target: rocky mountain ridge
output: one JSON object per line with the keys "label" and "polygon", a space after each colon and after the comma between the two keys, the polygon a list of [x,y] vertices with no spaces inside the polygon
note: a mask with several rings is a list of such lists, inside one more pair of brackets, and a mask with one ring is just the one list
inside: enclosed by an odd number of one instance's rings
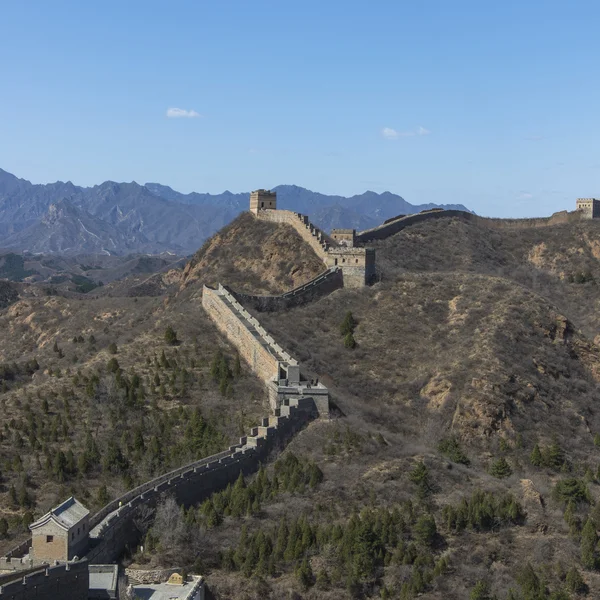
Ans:
{"label": "rocky mountain ridge", "polygon": [[[228,191],[216,195],[196,193],[183,194],[160,184],[117,183],[110,181],[88,188],[77,186],[70,182],[59,182],[47,184],[33,184],[0,169],[0,248],[15,251],[61,254],[101,253],[119,255],[133,252],[157,254],[167,252],[182,255],[191,254],[207,239],[248,207],[249,193],[232,193]],[[437,205],[411,205],[399,196],[387,192],[380,194],[369,192],[349,198],[319,194],[296,186],[276,186],[280,207],[312,215],[315,223],[325,229],[337,227],[369,228],[392,216],[417,212]],[[468,209],[462,206],[445,205],[446,208]]]}

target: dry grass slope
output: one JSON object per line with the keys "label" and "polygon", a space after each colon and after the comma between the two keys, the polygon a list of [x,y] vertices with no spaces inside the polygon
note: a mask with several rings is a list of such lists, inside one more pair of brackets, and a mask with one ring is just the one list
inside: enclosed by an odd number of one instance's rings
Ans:
{"label": "dry grass slope", "polygon": [[283,293],[312,279],[325,270],[322,262],[291,226],[275,224],[257,220],[249,213],[243,213],[227,226],[205,243],[185,268],[182,281],[182,290],[186,291],[186,298],[190,293],[201,294],[202,284],[214,285],[220,283],[228,285],[239,292],[272,295]]}

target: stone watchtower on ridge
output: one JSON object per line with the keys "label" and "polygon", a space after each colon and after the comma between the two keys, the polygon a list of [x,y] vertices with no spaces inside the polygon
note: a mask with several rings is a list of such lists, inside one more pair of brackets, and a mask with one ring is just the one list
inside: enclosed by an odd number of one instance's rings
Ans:
{"label": "stone watchtower on ridge", "polygon": [[593,198],[578,198],[576,201],[576,210],[582,213],[583,218],[591,219],[600,218],[600,200]]}
{"label": "stone watchtower on ridge", "polygon": [[88,546],[89,522],[89,510],[74,498],[70,497],[60,505],[54,508],[29,526],[32,536],[31,558],[36,562],[70,561],[75,556],[82,556]]}
{"label": "stone watchtower on ridge", "polygon": [[277,210],[277,200],[276,193],[269,190],[259,189],[250,193],[250,212],[257,216],[260,210]]}

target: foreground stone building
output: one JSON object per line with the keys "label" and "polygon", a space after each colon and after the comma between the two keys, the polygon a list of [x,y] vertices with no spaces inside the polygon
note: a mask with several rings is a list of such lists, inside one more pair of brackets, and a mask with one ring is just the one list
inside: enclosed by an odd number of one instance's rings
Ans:
{"label": "foreground stone building", "polygon": [[30,525],[32,536],[31,557],[36,563],[41,562],[67,561],[71,560],[76,556],[82,556],[87,548],[89,531],[89,512],[79,501],[71,497]]}

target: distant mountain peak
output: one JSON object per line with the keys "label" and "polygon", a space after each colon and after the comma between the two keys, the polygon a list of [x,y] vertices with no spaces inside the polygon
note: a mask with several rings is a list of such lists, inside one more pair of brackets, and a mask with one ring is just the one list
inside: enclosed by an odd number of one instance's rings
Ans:
{"label": "distant mountain peak", "polygon": [[[0,169],[0,247],[22,251],[79,253],[89,251],[119,253],[139,252],[156,254],[170,252],[185,255],[194,253],[205,240],[248,208],[249,192],[237,193],[226,190],[219,194],[197,193],[183,194],[166,185],[151,182],[141,185],[134,181],[124,182],[106,181],[92,187],[79,187],[69,181],[34,185]],[[314,223],[325,230],[336,228],[367,229],[399,214],[410,214],[438,206],[434,204],[415,206],[407,202],[400,196],[387,191],[380,193],[369,191],[349,197],[321,194],[294,184],[285,184],[273,188],[278,194],[278,207],[309,215]],[[460,205],[448,205],[447,208],[467,209]]]}

